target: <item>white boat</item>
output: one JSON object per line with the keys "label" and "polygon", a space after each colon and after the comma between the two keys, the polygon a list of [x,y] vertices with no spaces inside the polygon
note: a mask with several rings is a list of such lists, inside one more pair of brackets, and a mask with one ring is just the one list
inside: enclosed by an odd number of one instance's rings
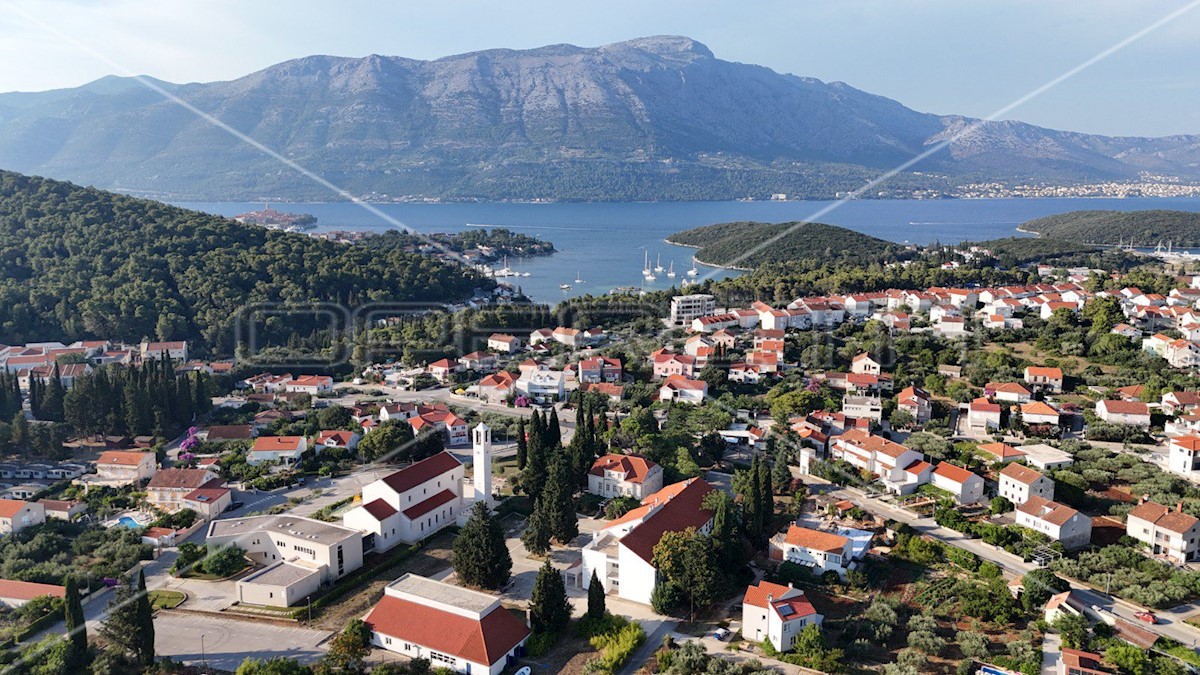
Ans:
{"label": "white boat", "polygon": [[661,264],[661,254],[659,254],[657,258],[655,267],[653,269],[654,272],[659,273],[665,271]]}
{"label": "white boat", "polygon": [[643,267],[642,272],[643,277],[649,279],[653,279],[653,274],[650,267],[648,259],[648,252],[644,252],[644,263]]}
{"label": "white boat", "polygon": [[504,258],[504,266],[500,269],[493,271],[492,276],[495,277],[505,277],[518,276],[508,265],[508,260],[506,255]]}
{"label": "white boat", "polygon": [[584,283],[578,270],[577,273],[576,277],[574,280],[575,284]]}
{"label": "white boat", "polygon": [[667,274],[668,278],[675,278],[676,274],[673,267],[673,261],[671,261],[668,269]]}
{"label": "white boat", "polygon": [[560,284],[560,289],[564,290],[571,290],[572,288],[571,284],[563,283],[565,284]]}
{"label": "white boat", "polygon": [[698,275],[698,270],[696,266],[695,258],[693,256],[692,261],[692,268],[688,270],[686,274],[690,277],[694,277]]}

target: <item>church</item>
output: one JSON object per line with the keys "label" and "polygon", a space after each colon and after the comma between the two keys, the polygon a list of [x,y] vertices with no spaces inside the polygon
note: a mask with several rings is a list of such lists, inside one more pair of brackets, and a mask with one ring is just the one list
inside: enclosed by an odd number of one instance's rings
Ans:
{"label": "church", "polygon": [[401,543],[415,543],[427,538],[449,525],[464,522],[474,504],[480,501],[492,505],[492,448],[491,429],[485,424],[481,423],[472,430],[474,478],[470,483],[465,481],[465,469],[463,463],[447,450],[406,467],[364,486],[362,490],[361,503],[343,515],[342,525],[364,532],[363,552],[386,551]]}

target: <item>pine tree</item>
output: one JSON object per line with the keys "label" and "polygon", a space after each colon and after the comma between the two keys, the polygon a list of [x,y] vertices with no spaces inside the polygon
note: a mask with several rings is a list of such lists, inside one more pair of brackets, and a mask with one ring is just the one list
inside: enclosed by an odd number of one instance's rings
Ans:
{"label": "pine tree", "polygon": [[527,460],[527,446],[526,429],[524,419],[520,419],[518,423],[517,442],[517,465],[519,471],[525,468]]}
{"label": "pine tree", "polygon": [[66,601],[64,608],[64,617],[68,640],[70,644],[69,655],[67,659],[69,670],[74,671],[81,671],[86,662],[88,645],[85,619],[78,589],[74,577],[68,576],[64,582]]}
{"label": "pine tree", "polygon": [[30,441],[30,426],[28,421],[22,411],[17,411],[12,418],[11,427],[11,441],[13,446],[20,451],[28,449]]}
{"label": "pine tree", "polygon": [[523,544],[529,553],[539,556],[544,555],[550,548],[552,534],[551,527],[545,506],[545,500],[543,496],[535,501],[533,510],[526,522],[526,526],[521,537]]}
{"label": "pine tree", "polygon": [[791,475],[788,466],[788,454],[787,450],[781,447],[775,454],[771,475],[773,487],[780,490],[786,486],[791,480]]}
{"label": "pine tree", "polygon": [[532,631],[542,633],[555,633],[566,627],[570,619],[571,608],[567,600],[566,592],[561,573],[552,567],[548,559],[539,570],[533,588],[530,605],[530,620]]}
{"label": "pine tree", "polygon": [[606,613],[606,601],[604,589],[599,580],[595,569],[593,569],[588,591],[587,616],[592,619],[601,619]]}
{"label": "pine tree", "polygon": [[137,592],[137,607],[138,639],[137,656],[142,665],[147,667],[153,665],[155,661],[155,640],[152,608],[146,587],[144,571],[139,569]]}
{"label": "pine tree", "polygon": [[503,586],[511,577],[512,559],[506,545],[503,531],[499,523],[493,520],[486,504],[477,503],[453,544],[452,564],[459,580],[468,585],[494,590]]}

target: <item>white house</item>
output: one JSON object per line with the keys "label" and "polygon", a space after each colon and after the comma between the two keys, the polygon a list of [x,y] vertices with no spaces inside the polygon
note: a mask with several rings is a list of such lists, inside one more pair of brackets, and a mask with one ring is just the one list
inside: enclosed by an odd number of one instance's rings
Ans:
{"label": "white house", "polygon": [[1022,405],[1020,408],[1022,421],[1027,425],[1043,425],[1058,426],[1060,422],[1060,414],[1058,410],[1043,401],[1032,401]]}
{"label": "white house", "polygon": [[698,405],[704,402],[707,391],[707,383],[702,380],[692,380],[680,375],[673,375],[665,379],[659,390],[659,399],[665,401],[674,401]]}
{"label": "white house", "polygon": [[782,652],[789,651],[797,635],[809,624],[821,625],[824,616],[819,614],[801,590],[763,580],[747,587],[742,604],[742,638],[755,644],[768,639],[776,650]]}
{"label": "white house", "polygon": [[588,478],[588,492],[604,497],[610,497],[622,495],[640,500],[661,490],[663,486],[663,469],[652,461],[636,455],[607,454],[597,459],[590,468]]}
{"label": "white house", "polygon": [[408,573],[386,586],[384,595],[364,619],[371,631],[371,644],[413,658],[427,659],[434,668],[445,668],[458,673],[498,675],[524,654],[524,645],[530,634],[529,627],[501,604],[502,598]]}
{"label": "white house", "polygon": [[944,461],[938,463],[932,472],[931,481],[934,486],[951,493],[959,504],[974,504],[980,502],[983,497],[984,482],[982,478],[962,467]]}
{"label": "white house", "polygon": [[139,483],[152,477],[157,469],[156,456],[154,452],[144,451],[106,451],[101,454],[96,463],[96,476],[83,476],[79,482],[87,484],[117,487]]}
{"label": "white house", "polygon": [[967,421],[968,427],[977,432],[984,432],[1001,428],[1001,406],[981,397],[972,401],[968,407]]}
{"label": "white house", "polygon": [[152,506],[170,513],[186,508],[194,508],[195,504],[186,500],[190,494],[201,488],[215,488],[220,486],[220,482],[215,474],[205,469],[169,468],[156,473],[147,484],[147,502]]}
{"label": "white house", "polygon": [[[246,551],[246,557],[261,565],[272,565],[279,561],[286,561],[316,571],[321,583],[332,584],[362,566],[363,552],[362,532],[334,524],[288,514],[278,514],[219,519],[210,522],[205,541],[212,547],[235,543]],[[271,586],[278,586],[280,579],[269,579]],[[296,579],[296,583],[307,584],[307,579]]]}
{"label": "white house", "polygon": [[985,396],[993,398],[998,401],[1018,403],[1026,403],[1030,401],[1031,397],[1031,392],[1025,387],[1018,383],[1012,382],[990,382],[985,385],[984,390]]}
{"label": "white house", "polygon": [[830,447],[830,456],[834,459],[842,459],[856,467],[876,476],[891,491],[901,495],[911,494],[922,484],[929,482],[933,466],[924,461],[921,453],[879,436],[875,436],[862,429],[850,429],[833,437]]}
{"label": "white house", "polygon": [[367,537],[363,547],[367,550],[386,551],[401,543],[413,543],[431,536],[442,529],[456,523],[462,506],[462,481],[465,475],[464,465],[449,452],[441,452],[363,486],[361,504],[347,511],[342,518],[342,525],[363,532]]}
{"label": "white house", "polygon": [[715,311],[715,297],[707,294],[691,294],[687,295],[675,296],[671,299],[669,320],[672,324],[678,326],[685,326],[691,324],[693,320],[712,315]]}
{"label": "white house", "polygon": [[874,359],[866,352],[862,352],[853,357],[851,364],[851,372],[862,374],[873,374],[877,375],[881,373],[881,364]]}
{"label": "white house", "polygon": [[882,423],[883,406],[882,401],[879,397],[865,396],[844,396],[843,401],[843,412],[846,416],[859,419],[868,419],[878,424]]}
{"label": "white house", "polygon": [[581,578],[586,590],[594,572],[607,593],[614,593],[622,598],[648,605],[659,577],[652,563],[653,549],[665,533],[693,528],[704,533],[711,531],[713,512],[702,507],[704,497],[713,490],[712,486],[697,477],[666,487],[644,499],[641,505],[595,531],[591,540],[583,548]]}
{"label": "white house", "polygon": [[55,598],[65,598],[65,590],[64,586],[15,580],[0,579],[0,606],[12,609],[18,608],[38,597],[49,596]]}
{"label": "white house", "polygon": [[1000,475],[998,489],[999,496],[1003,497],[1016,506],[1023,504],[1032,496],[1036,496],[1046,500],[1053,500],[1055,483],[1052,479],[1027,466],[1015,463],[1009,463],[1001,470]]}
{"label": "white house", "polygon": [[1063,390],[1064,378],[1061,368],[1050,367],[1027,366],[1024,371],[1024,381],[1036,390],[1041,390],[1053,393],[1059,393]]}
{"label": "white house", "polygon": [[16,499],[0,499],[0,535],[7,534],[14,534],[27,527],[38,525],[44,523],[46,519],[44,506],[36,502],[28,502]]}
{"label": "white house", "polygon": [[285,390],[289,392],[304,393],[315,395],[326,392],[331,391],[334,383],[332,377],[326,376],[305,375],[295,378],[284,384]]}
{"label": "white house", "polygon": [[514,353],[520,351],[523,346],[521,339],[515,336],[508,334],[496,333],[489,336],[487,343],[487,350],[500,353]]}
{"label": "white house", "polygon": [[1193,479],[1200,475],[1200,436],[1189,434],[1189,435],[1170,437],[1168,447],[1168,466],[1171,470],[1184,476]]}
{"label": "white house", "polygon": [[1144,402],[1116,400],[1101,400],[1096,403],[1095,413],[1100,419],[1111,424],[1120,424],[1145,428],[1149,428],[1151,421],[1150,411]]}
{"label": "white house", "polygon": [[917,424],[925,424],[930,420],[932,413],[932,406],[929,394],[924,389],[913,386],[909,386],[900,392],[896,397],[896,405],[898,410],[903,410],[909,413]]}
{"label": "white house", "polygon": [[322,430],[317,436],[313,444],[318,451],[325,449],[338,449],[355,450],[360,439],[360,435],[352,431],[340,430]]}
{"label": "white house", "polygon": [[540,402],[555,402],[561,400],[565,397],[565,380],[563,371],[539,369],[523,369],[514,384],[514,392],[526,396]]}
{"label": "white house", "polygon": [[302,455],[308,450],[308,443],[305,436],[261,436],[256,438],[254,443],[246,458],[247,464],[254,465],[270,462],[276,462],[287,465],[299,463]]}
{"label": "white house", "polygon": [[1184,512],[1178,507],[1174,510],[1151,501],[1145,501],[1128,513],[1126,524],[1126,534],[1149,546],[1152,554],[1165,556],[1177,564],[1182,564],[1200,559],[1200,548],[1197,543],[1200,536],[1200,520]]}
{"label": "white house", "polygon": [[785,533],[780,533],[771,539],[769,555],[774,560],[789,562],[811,568],[814,574],[821,575],[827,572],[833,572],[843,579],[853,559],[852,539],[841,535],[791,524]]}
{"label": "white house", "polygon": [[1090,517],[1080,513],[1072,508],[1034,495],[1015,509],[1015,524],[1046,534],[1053,540],[1061,542],[1066,549],[1085,547],[1090,542],[1092,525]]}

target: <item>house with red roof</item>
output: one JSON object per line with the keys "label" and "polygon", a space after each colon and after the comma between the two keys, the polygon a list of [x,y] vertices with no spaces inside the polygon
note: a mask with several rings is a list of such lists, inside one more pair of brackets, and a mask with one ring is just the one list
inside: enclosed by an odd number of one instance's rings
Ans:
{"label": "house with red roof", "polygon": [[1120,424],[1145,428],[1149,428],[1151,423],[1151,416],[1147,404],[1137,401],[1101,400],[1096,403],[1095,413],[1100,419],[1111,424]]}
{"label": "house with red roof", "polygon": [[1061,417],[1060,412],[1052,406],[1042,401],[1031,401],[1020,406],[1021,417],[1024,425],[1040,425],[1059,426]]}
{"label": "house with red roof", "polygon": [[261,436],[256,438],[254,443],[247,455],[247,464],[254,465],[265,463],[279,463],[287,465],[295,464],[299,462],[303,453],[309,449],[307,438],[303,436]]}
{"label": "house with red roof", "polygon": [[29,502],[17,499],[0,499],[0,535],[9,534],[14,534],[25,528],[45,523],[46,518],[44,505],[37,502]]}
{"label": "house with red roof", "polygon": [[591,466],[588,476],[588,492],[604,497],[627,496],[640,500],[663,489],[663,469],[656,463],[637,455],[608,454],[597,459]]}
{"label": "house with red roof", "polygon": [[843,579],[853,560],[852,540],[848,537],[832,532],[800,526],[792,523],[787,530],[772,537],[769,543],[769,557],[774,560],[789,562],[810,568],[817,577],[831,571]]}
{"label": "house with red roof", "polygon": [[496,355],[485,351],[475,351],[458,358],[458,362],[465,370],[483,373],[489,373],[495,371],[497,367],[497,359]]}
{"label": "house with red roof", "polygon": [[510,334],[494,333],[488,337],[487,348],[489,351],[501,353],[512,353],[520,351],[523,347],[523,341],[519,338]]}
{"label": "house with red roof", "polygon": [[663,401],[671,401],[687,403],[695,405],[702,404],[707,394],[707,383],[702,380],[693,380],[681,375],[671,375],[664,380],[659,390],[659,399]]}
{"label": "house with red roof", "polygon": [[215,478],[189,492],[183,496],[183,508],[189,508],[196,512],[203,520],[210,521],[225,511],[232,502],[232,490],[224,486],[223,482],[219,478]]}
{"label": "house with red roof", "polygon": [[1024,371],[1024,381],[1035,389],[1053,393],[1059,393],[1063,390],[1064,378],[1061,368],[1052,367],[1027,366]]}
{"label": "house with red roof", "polygon": [[583,383],[620,382],[622,374],[622,363],[620,359],[611,357],[598,357],[581,359],[578,365],[578,382]]}
{"label": "house with red roof", "polygon": [[1144,501],[1129,512],[1126,522],[1126,534],[1149,546],[1152,554],[1164,556],[1178,564],[1183,564],[1200,559],[1200,519],[1183,512],[1180,503],[1173,509],[1151,501]]}
{"label": "house with red roof", "polygon": [[360,439],[360,435],[354,432],[345,430],[324,430],[319,432],[313,443],[314,448],[319,451],[322,449],[343,449],[353,451],[357,446]]}
{"label": "house with red roof", "polygon": [[686,354],[658,353],[652,357],[654,379],[664,379],[673,375],[679,375],[690,378],[696,373],[696,358]]}
{"label": "house with red roof", "polygon": [[39,597],[48,596],[55,598],[65,598],[65,590],[63,586],[48,584],[4,579],[0,579],[0,605],[12,609],[20,607],[32,600]]}
{"label": "house with red roof", "polygon": [[742,605],[743,618],[742,625],[742,637],[756,644],[768,639],[777,651],[783,652],[791,649],[795,638],[809,624],[821,625],[824,616],[817,612],[802,590],[795,589],[791,584],[785,586],[763,580],[748,586],[745,592]]}
{"label": "house with red roof", "polygon": [[652,593],[659,580],[657,571],[653,564],[653,550],[665,533],[683,531],[691,528],[704,533],[710,533],[714,512],[703,507],[704,497],[715,489],[702,479],[693,478],[666,487],[642,500],[642,504],[592,533],[592,540],[583,547],[581,579],[585,589],[589,587],[593,571],[607,593],[614,593],[624,599],[649,605]]}
{"label": "house with red roof", "polygon": [[966,469],[948,462],[942,461],[937,464],[932,473],[931,480],[934,487],[947,491],[952,495],[957,503],[965,505],[978,503],[983,500],[984,482],[982,478]]}
{"label": "house with red roof", "polygon": [[102,485],[117,487],[138,483],[152,477],[157,469],[156,453],[152,452],[136,451],[110,450],[102,453],[96,461],[96,475],[81,477],[80,482],[87,484]]}
{"label": "house with red roof", "polygon": [[192,504],[186,503],[187,497],[199,488],[208,487],[215,481],[220,485],[216,475],[211,471],[204,469],[168,468],[156,473],[147,485],[147,502],[152,506],[170,513],[186,508],[193,508]]}
{"label": "house with red roof", "polygon": [[408,422],[412,427],[415,434],[427,433],[430,429],[441,433],[449,445],[460,445],[466,443],[469,435],[467,422],[459,417],[443,405],[417,406],[415,416],[408,418]]}
{"label": "house with red roof", "polygon": [[1084,547],[1090,543],[1092,527],[1091,518],[1070,507],[1032,494],[1024,503],[1017,507],[1014,515],[1016,525],[1028,528],[1046,535],[1052,540],[1061,542],[1065,548],[1069,550]]}
{"label": "house with red roof", "polygon": [[898,410],[904,410],[912,416],[915,423],[919,425],[925,424],[930,420],[932,413],[932,405],[930,396],[927,391],[922,388],[914,386],[909,386],[902,390],[896,397],[896,406]]}
{"label": "house with red roof", "polygon": [[524,655],[524,645],[531,632],[526,623],[502,606],[499,597],[408,573],[386,586],[384,594],[364,620],[371,631],[371,643],[375,646],[413,658],[427,659],[433,667],[461,673],[498,675]]}
{"label": "house with red roof", "polygon": [[332,377],[328,376],[310,375],[304,375],[295,378],[284,384],[285,391],[295,393],[306,393],[314,396],[321,393],[327,392],[332,390],[334,382]]}
{"label": "house with red roof", "polygon": [[990,382],[984,385],[984,395],[999,401],[1018,403],[1025,403],[1031,401],[1031,392],[1025,387],[1018,383],[1012,382]]}
{"label": "house with red roof", "polygon": [[967,423],[969,428],[978,432],[985,432],[1001,428],[1001,406],[983,397],[979,397],[972,401],[968,406]]}
{"label": "house with red roof", "polygon": [[834,459],[841,459],[856,467],[876,476],[891,491],[901,495],[912,494],[920,485],[929,481],[932,468],[924,459],[923,455],[917,451],[871,433],[867,429],[852,428],[834,436],[830,442],[830,456]]}
{"label": "house with red roof", "polygon": [[463,505],[461,484],[465,474],[464,465],[449,452],[441,452],[363,486],[360,504],[346,512],[342,520],[343,526],[361,531],[368,536],[364,540],[364,550],[386,551],[400,543],[415,543],[456,522]]}
{"label": "house with red roof", "polygon": [[499,371],[483,378],[475,385],[476,395],[487,402],[495,404],[504,404],[513,394],[515,386],[516,378],[513,374],[507,371]]}
{"label": "house with red roof", "polygon": [[1018,507],[1034,496],[1049,500],[1053,500],[1055,484],[1053,480],[1034,469],[1017,463],[1009,463],[1000,471],[998,485],[998,494]]}
{"label": "house with red roof", "polygon": [[1193,480],[1200,475],[1200,435],[1194,434],[1179,435],[1168,438],[1168,466],[1170,470]]}
{"label": "house with red roof", "polygon": [[455,374],[463,371],[463,365],[456,360],[444,358],[433,362],[428,365],[427,370],[428,374],[443,383],[447,381]]}

